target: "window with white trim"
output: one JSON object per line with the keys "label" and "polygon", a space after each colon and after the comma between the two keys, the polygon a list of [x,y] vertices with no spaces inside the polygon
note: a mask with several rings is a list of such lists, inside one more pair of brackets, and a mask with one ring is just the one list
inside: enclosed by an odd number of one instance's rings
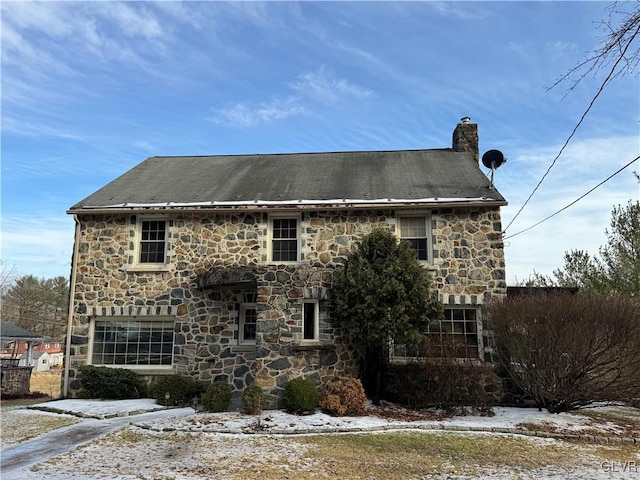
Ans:
{"label": "window with white trim", "polygon": [[429,216],[425,215],[416,215],[412,216],[398,216],[399,234],[400,238],[408,243],[416,252],[417,258],[421,261],[431,261],[432,257],[431,249],[429,221]]}
{"label": "window with white trim", "polygon": [[479,309],[459,307],[444,308],[444,319],[433,321],[424,335],[424,341],[417,344],[406,343],[401,339],[396,339],[393,343],[392,357],[397,358],[431,357],[446,358],[482,358],[482,329]]}
{"label": "window with white trim", "polygon": [[138,234],[138,241],[137,264],[166,264],[167,237],[167,221],[163,219],[149,219],[141,218],[137,224]]}
{"label": "window with white trim", "polygon": [[428,356],[437,357],[472,358],[479,358],[481,340],[481,333],[479,311],[474,308],[445,308],[443,319],[430,326],[428,334]]}
{"label": "window with white trim", "polygon": [[238,344],[256,344],[257,313],[257,309],[255,304],[241,304],[239,312],[239,321]]}
{"label": "window with white trim", "polygon": [[174,333],[174,320],[128,318],[102,318],[93,320],[93,334],[91,346],[91,364],[107,366],[125,366],[129,367],[142,366],[162,366],[171,367],[173,355]]}
{"label": "window with white trim", "polygon": [[303,341],[319,341],[319,304],[318,300],[308,299],[303,300]]}
{"label": "window with white trim", "polygon": [[299,251],[300,249],[299,218],[295,217],[273,217],[271,220],[271,262],[296,262],[300,260]]}

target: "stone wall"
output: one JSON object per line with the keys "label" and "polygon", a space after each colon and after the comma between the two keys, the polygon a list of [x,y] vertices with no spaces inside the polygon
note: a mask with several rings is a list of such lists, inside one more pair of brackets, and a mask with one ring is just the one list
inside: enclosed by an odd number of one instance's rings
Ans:
{"label": "stone wall", "polygon": [[18,396],[26,395],[30,393],[30,382],[32,370],[33,367],[0,367],[0,386],[0,394],[3,396],[7,395]]}
{"label": "stone wall", "polygon": [[[334,375],[356,375],[357,366],[352,348],[344,342],[334,320],[334,314],[329,297],[335,268],[344,263],[347,253],[355,249],[360,238],[377,226],[396,232],[395,211],[374,211],[324,210],[295,212],[300,215],[302,261],[296,265],[268,265],[268,213],[176,213],[163,217],[168,220],[169,262],[165,271],[146,271],[132,266],[135,237],[135,218],[128,216],[89,215],[81,217],[70,355],[70,396],[75,396],[79,386],[76,377],[77,367],[87,363],[92,319],[106,317],[158,317],[175,319],[174,367],[169,370],[148,369],[139,371],[149,376],[177,372],[202,381],[226,380],[240,390],[253,382],[265,388],[270,407],[279,405],[284,387],[290,378],[305,377],[317,384]],[[439,209],[431,211],[432,238],[434,245],[434,262],[428,265],[441,298],[447,304],[481,304],[506,291],[499,210]],[[218,268],[234,266],[249,269],[255,282],[251,287],[208,288],[197,281],[206,273]],[[248,298],[258,307],[256,346],[238,345],[238,309]],[[302,341],[302,310],[305,297],[318,300],[320,307],[320,341],[313,345]]]}

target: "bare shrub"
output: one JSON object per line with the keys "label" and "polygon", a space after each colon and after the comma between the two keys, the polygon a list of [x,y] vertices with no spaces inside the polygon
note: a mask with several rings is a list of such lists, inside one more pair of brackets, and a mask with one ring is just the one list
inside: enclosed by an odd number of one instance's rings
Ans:
{"label": "bare shrub", "polygon": [[338,416],[358,416],[364,414],[367,402],[367,398],[362,384],[359,379],[347,377],[337,377],[327,381],[324,385],[320,402],[320,407]]}
{"label": "bare shrub", "polygon": [[515,297],[488,305],[489,322],[494,333],[499,358],[516,384],[540,406],[554,412],[570,410],[593,401],[632,401],[640,396],[640,307],[630,299],[617,295],[591,294],[545,294]]}

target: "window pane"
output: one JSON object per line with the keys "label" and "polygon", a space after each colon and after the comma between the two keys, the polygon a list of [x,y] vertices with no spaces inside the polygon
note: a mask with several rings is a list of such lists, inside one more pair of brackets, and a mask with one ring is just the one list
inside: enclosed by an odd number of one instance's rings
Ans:
{"label": "window pane", "polygon": [[401,217],[400,222],[401,238],[407,238],[426,237],[427,233],[426,228],[426,221],[425,217]]}
{"label": "window pane", "polygon": [[272,261],[289,261],[293,262],[298,260],[298,219],[274,218],[272,224],[273,228],[272,235]]}
{"label": "window pane", "polygon": [[95,322],[94,333],[92,363],[98,365],[141,365],[156,364],[171,365],[172,361],[173,341],[173,321],[143,321],[125,320],[115,321],[99,320]]}
{"label": "window pane", "polygon": [[428,252],[427,223],[427,217],[400,217],[400,236],[403,240],[407,241],[412,248],[416,251],[418,259],[426,261],[429,257]]}
{"label": "window pane", "polygon": [[255,307],[244,307],[241,311],[241,316],[240,320],[241,326],[241,335],[240,342],[255,342],[256,338],[257,315],[257,311]]}
{"label": "window pane", "polygon": [[305,302],[303,310],[303,338],[306,340],[315,340],[316,324],[316,302]]}
{"label": "window pane", "polygon": [[273,240],[273,261],[297,261],[297,240]]}
{"label": "window pane", "polygon": [[140,259],[140,263],[164,263],[165,259],[166,241],[165,243],[166,233],[166,221],[142,221],[141,228]]}
{"label": "window pane", "polygon": [[429,348],[428,346],[429,355],[449,357],[468,358],[478,358],[478,333],[475,309],[454,308],[456,309],[445,309],[445,319],[440,321],[439,325],[431,326],[429,330]]}

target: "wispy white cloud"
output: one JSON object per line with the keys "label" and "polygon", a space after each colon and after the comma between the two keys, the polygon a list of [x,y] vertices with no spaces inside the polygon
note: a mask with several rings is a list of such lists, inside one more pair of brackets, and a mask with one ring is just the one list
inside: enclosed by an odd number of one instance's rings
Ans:
{"label": "wispy white cloud", "polygon": [[26,214],[16,217],[3,215],[1,240],[2,262],[8,265],[14,265],[19,274],[29,274],[37,271],[38,276],[50,277],[59,276],[60,272],[69,271],[74,238],[74,225],[71,216],[62,216],[55,212],[38,212],[33,214]]}
{"label": "wispy white cloud", "polygon": [[282,100],[277,99],[269,102],[265,102],[250,106],[243,102],[239,102],[233,105],[215,111],[214,116],[209,119],[215,122],[215,123],[225,125],[247,127],[287,118],[305,113],[305,109],[299,102],[298,97],[288,97]]}
{"label": "wispy white cloud", "polygon": [[338,79],[332,70],[323,65],[317,70],[300,75],[297,81],[291,84],[291,88],[302,94],[324,103],[334,103],[341,99],[348,98],[364,99],[373,96],[373,91],[358,86],[343,79]]}
{"label": "wispy white cloud", "polygon": [[372,91],[360,87],[344,79],[337,78],[331,70],[323,65],[316,70],[299,75],[296,81],[289,84],[289,89],[296,91],[295,95],[287,93],[277,98],[264,102],[259,102],[252,104],[242,101],[223,108],[214,109],[214,115],[208,119],[221,125],[249,127],[308,113],[312,110],[312,106],[307,103],[310,101],[322,104],[335,104],[340,101],[351,99],[367,99],[373,95]]}

